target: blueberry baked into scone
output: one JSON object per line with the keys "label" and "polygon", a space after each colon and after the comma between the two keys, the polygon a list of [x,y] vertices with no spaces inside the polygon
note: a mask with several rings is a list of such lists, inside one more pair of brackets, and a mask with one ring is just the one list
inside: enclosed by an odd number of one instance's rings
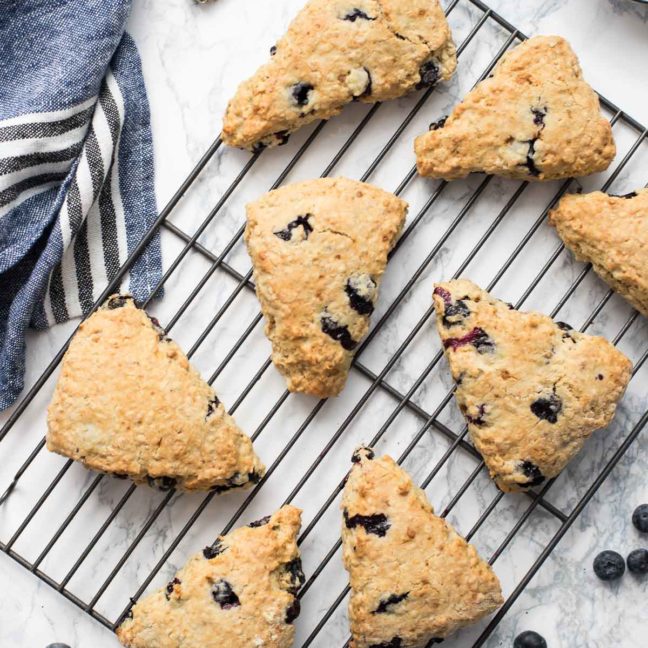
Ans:
{"label": "blueberry baked into scone", "polygon": [[129,295],[112,295],[101,308],[80,325],[63,359],[62,369],[48,412],[47,446],[49,450],[81,462],[87,467],[162,489],[213,490],[220,492],[258,482],[266,470],[254,452],[251,441],[236,425],[212,389],[191,365],[177,344],[168,338],[158,322],[137,306]]}
{"label": "blueberry baked into scone", "polygon": [[408,204],[391,194],[368,184],[343,178],[326,178],[297,183],[268,193],[247,206],[246,244],[253,264],[256,290],[266,322],[265,331],[272,344],[272,360],[286,378],[289,390],[324,397],[337,395],[344,387],[355,349],[368,330],[370,317],[375,307],[381,277],[386,267],[388,254],[403,226]]}
{"label": "blueberry baked into scone", "polygon": [[352,636],[351,648],[423,648],[435,639],[440,640],[491,613],[503,603],[499,581],[492,569],[462,537],[444,520],[436,516],[424,492],[413,483],[409,475],[388,456],[375,457],[372,449],[361,448],[354,453],[353,464],[342,497],[343,520],[342,531],[344,565],[349,573],[351,592],[349,611]]}
{"label": "blueberry baked into scone", "polygon": [[579,260],[590,262],[597,274],[644,315],[648,317],[648,188],[621,196],[614,196],[599,192],[581,195],[568,195],[563,197],[556,208],[549,215],[549,220],[565,244]]}
{"label": "blueberry baked into scone", "polygon": [[471,437],[499,488],[506,492],[522,490],[542,484],[545,480],[557,476],[593,432],[609,424],[631,376],[631,362],[605,338],[578,333],[568,325],[536,312],[518,312],[510,305],[496,299],[467,279],[438,283],[433,291],[438,330],[456,387],[456,401],[466,420]]}
{"label": "blueberry baked into scone", "polygon": [[415,144],[418,172],[425,176],[450,180],[464,177],[473,171],[527,180],[547,180],[585,175],[605,170],[614,158],[616,151],[610,124],[601,114],[597,95],[583,78],[578,60],[567,41],[557,36],[537,36],[526,41],[504,55],[490,77],[480,82],[453,111],[449,117],[433,125],[431,130],[417,138]]}
{"label": "blueberry baked into scone", "polygon": [[285,143],[292,132],[314,120],[327,119],[339,113],[343,106],[354,100],[370,103],[397,98],[415,89],[434,85],[451,77],[456,67],[456,53],[450,30],[438,0],[310,0],[291,23],[287,32],[271,50],[271,59],[249,79],[241,84],[227,108],[221,136],[227,145],[256,150]]}
{"label": "blueberry baked into scone", "polygon": [[291,506],[284,506],[274,514],[218,538],[215,543],[191,558],[166,586],[137,603],[117,631],[118,639],[128,648],[288,648],[293,645],[295,620],[301,610],[296,595],[305,581],[296,540],[300,525],[301,510]]}

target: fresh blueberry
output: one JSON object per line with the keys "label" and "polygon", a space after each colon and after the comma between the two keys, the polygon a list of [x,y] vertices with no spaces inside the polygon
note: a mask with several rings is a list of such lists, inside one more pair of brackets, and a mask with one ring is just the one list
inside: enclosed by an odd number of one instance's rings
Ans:
{"label": "fresh blueberry", "polygon": [[285,624],[292,624],[299,615],[301,610],[299,598],[298,600],[296,597],[286,610],[285,617]]}
{"label": "fresh blueberry", "polygon": [[293,100],[297,106],[303,106],[307,105],[310,99],[311,92],[314,90],[314,86],[312,84],[300,82],[292,86],[291,92]]}
{"label": "fresh blueberry", "polygon": [[269,522],[271,517],[271,516],[268,515],[258,520],[252,522],[248,524],[248,527],[255,528],[263,526]]}
{"label": "fresh blueberry", "polygon": [[368,16],[363,10],[357,8],[353,8],[346,13],[343,17],[342,20],[353,22],[359,19],[362,20],[373,21],[377,18]]}
{"label": "fresh blueberry", "polygon": [[537,466],[530,461],[526,460],[521,463],[519,468],[528,479],[529,480],[520,486],[529,487],[538,485],[544,482],[546,478],[545,477]]}
{"label": "fresh blueberry", "polygon": [[464,319],[471,315],[470,309],[464,301],[461,299],[452,304],[446,305],[442,319],[443,324],[447,329],[458,324],[461,324]]}
{"label": "fresh blueberry", "polygon": [[558,415],[562,409],[562,401],[555,393],[546,398],[540,398],[534,401],[530,406],[532,413],[541,420],[546,420],[550,423],[555,424],[558,419]]}
{"label": "fresh blueberry", "polygon": [[538,138],[535,138],[526,142],[528,145],[528,149],[526,159],[526,166],[530,175],[536,177],[540,175],[540,169],[536,166],[534,158],[535,154],[535,145]]}
{"label": "fresh blueberry", "polygon": [[515,638],[514,643],[514,648],[547,648],[547,644],[545,640],[541,635],[534,631],[524,631]]}
{"label": "fresh blueberry", "polygon": [[313,214],[308,213],[306,214],[297,216],[293,221],[289,222],[283,230],[273,232],[275,236],[285,241],[290,241],[293,235],[293,231],[299,227],[303,228],[303,238],[304,240],[308,239],[309,234],[313,232],[313,228],[309,221]]}
{"label": "fresh blueberry", "polygon": [[215,600],[223,610],[228,610],[240,606],[240,600],[228,582],[223,579],[221,579],[214,583],[212,590],[212,595]]}
{"label": "fresh blueberry", "polygon": [[351,308],[361,315],[370,315],[374,309],[374,305],[371,299],[371,295],[375,293],[376,285],[372,278],[367,275],[353,276],[347,280],[345,287],[345,291],[348,297]]}
{"label": "fresh blueberry", "polygon": [[390,607],[394,606],[408,598],[409,592],[405,592],[401,594],[392,594],[387,597],[380,600],[378,605],[376,609],[371,614],[382,614],[390,612]]}
{"label": "fresh blueberry", "polygon": [[426,87],[431,87],[435,85],[439,79],[439,68],[435,61],[430,60],[422,64],[419,70],[420,80],[415,88],[420,89]]}
{"label": "fresh blueberry", "polygon": [[370,448],[363,447],[357,449],[353,454],[351,460],[354,463],[360,463],[362,457],[367,458],[365,459],[372,460],[375,456],[374,451]]}
{"label": "fresh blueberry", "polygon": [[208,546],[203,549],[203,554],[206,559],[212,559],[225,551],[228,547],[224,547],[221,540],[217,539],[211,546]]}
{"label": "fresh blueberry", "polygon": [[402,648],[402,640],[400,637],[396,636],[389,641],[376,644],[371,644],[370,648]]}
{"label": "fresh blueberry", "polygon": [[533,121],[535,125],[544,128],[545,124],[544,119],[548,110],[545,107],[544,110],[540,109],[530,109],[534,117]]}
{"label": "fresh blueberry", "polygon": [[340,324],[327,313],[325,312],[320,315],[320,322],[322,332],[339,342],[345,350],[350,351],[356,347],[358,343],[352,338],[347,326]]}
{"label": "fresh blueberry", "polygon": [[637,574],[648,574],[648,549],[643,548],[632,551],[627,558],[627,566],[630,572]]}
{"label": "fresh blueberry", "polygon": [[181,584],[181,580],[176,577],[174,577],[174,579],[168,583],[166,587],[165,597],[169,602],[170,598],[170,597],[173,593],[175,586]]}
{"label": "fresh blueberry", "polygon": [[365,515],[357,514],[350,517],[346,508],[343,513],[346,527],[350,529],[359,526],[365,529],[368,534],[373,534],[381,537],[385,536],[391,525],[385,515],[380,513],[366,516]]}
{"label": "fresh blueberry", "polygon": [[430,124],[429,129],[430,130],[432,131],[441,129],[444,127],[448,117],[446,116],[443,117],[437,121]]}
{"label": "fresh blueberry", "polygon": [[210,400],[208,403],[206,418],[208,418],[215,412],[218,407],[220,403],[220,401],[216,395],[214,395]]}
{"label": "fresh blueberry", "polygon": [[598,554],[594,560],[593,565],[594,571],[600,580],[609,581],[618,579],[625,573],[625,562],[622,556],[617,552],[606,550]]}
{"label": "fresh blueberry", "polygon": [[632,522],[636,529],[643,533],[648,533],[648,504],[642,504],[635,509],[632,516]]}
{"label": "fresh blueberry", "polygon": [[156,477],[147,476],[147,482],[151,487],[164,492],[172,490],[176,486],[177,482],[175,478],[166,476]]}
{"label": "fresh blueberry", "polygon": [[495,343],[484,330],[478,327],[474,327],[468,334],[460,338],[449,338],[444,341],[444,348],[450,348],[454,350],[466,345],[470,344],[475,347],[480,354],[493,352],[495,348]]}
{"label": "fresh blueberry", "polygon": [[305,576],[302,567],[301,559],[297,557],[283,566],[286,571],[290,576],[290,585],[288,590],[291,594],[296,595],[305,582]]}

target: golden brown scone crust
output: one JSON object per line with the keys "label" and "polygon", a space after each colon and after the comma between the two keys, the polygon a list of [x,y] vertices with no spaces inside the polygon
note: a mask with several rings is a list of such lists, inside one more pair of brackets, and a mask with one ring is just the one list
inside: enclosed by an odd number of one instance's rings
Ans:
{"label": "golden brown scone crust", "polygon": [[304,581],[296,538],[299,531],[301,510],[286,505],[273,515],[250,526],[240,528],[218,539],[211,547],[192,557],[167,586],[148,596],[132,608],[132,616],[124,621],[117,631],[118,639],[128,648],[289,648],[294,642],[294,620],[299,613],[299,603],[295,596]]}
{"label": "golden brown scone crust", "polygon": [[256,290],[266,321],[265,331],[273,346],[272,360],[286,378],[289,390],[324,397],[337,395],[345,384],[355,348],[367,332],[371,313],[377,298],[379,284],[387,263],[387,254],[394,244],[405,220],[407,203],[387,192],[367,184],[343,178],[328,178],[302,182],[269,192],[247,207],[246,244],[253,263]]}
{"label": "golden brown scone crust", "polygon": [[527,180],[547,180],[585,175],[605,170],[614,158],[616,151],[610,124],[600,113],[598,97],[583,79],[578,59],[565,39],[555,36],[537,36],[526,41],[503,56],[490,77],[479,83],[454,110],[445,123],[416,139],[415,148],[419,173],[426,176],[451,180],[463,177],[472,172],[480,172]]}
{"label": "golden brown scone crust", "polygon": [[579,260],[590,262],[597,274],[644,315],[648,317],[648,190],[644,189],[624,196],[610,196],[601,192],[596,192],[584,195],[568,195],[562,198],[556,209],[549,213],[549,219],[566,245]]}
{"label": "golden brown scone crust", "polygon": [[436,81],[450,79],[456,67],[455,46],[444,14],[437,0],[310,0],[292,22],[287,32],[277,44],[273,57],[249,79],[240,85],[225,114],[222,137],[227,145],[257,149],[286,142],[288,134],[317,119],[327,119],[339,113],[344,105],[355,99],[369,103],[400,97],[418,86],[433,85]]}
{"label": "golden brown scone crust", "polygon": [[188,490],[226,490],[258,481],[266,470],[253,451],[251,440],[237,426],[211,388],[192,367],[178,345],[166,337],[163,330],[128,296],[112,295],[104,306],[81,324],[64,357],[61,372],[48,413],[47,446],[49,450],[81,462],[91,469],[123,476],[167,490],[173,487]]}
{"label": "golden brown scone crust", "polygon": [[388,456],[375,458],[372,450],[362,447],[353,455],[354,464],[343,493],[342,505],[344,518],[342,530],[344,564],[350,576],[351,596],[349,609],[352,637],[351,648],[367,648],[380,645],[404,648],[422,648],[433,638],[442,638],[494,611],[503,601],[497,576],[471,545],[458,535],[446,521],[436,516],[423,491],[414,485],[409,475]]}
{"label": "golden brown scone crust", "polygon": [[471,437],[499,488],[504,491],[516,491],[540,484],[558,475],[594,430],[604,427],[611,421],[631,375],[631,362],[604,338],[582,334],[540,313],[515,311],[509,305],[494,298],[470,281],[461,279],[435,285],[434,297],[438,331],[443,343],[453,378],[457,383],[456,396],[459,407],[466,418]]}

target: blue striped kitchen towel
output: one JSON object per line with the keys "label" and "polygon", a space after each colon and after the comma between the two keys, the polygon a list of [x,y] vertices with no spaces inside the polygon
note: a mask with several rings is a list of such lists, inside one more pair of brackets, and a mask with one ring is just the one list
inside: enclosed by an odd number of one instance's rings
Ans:
{"label": "blue striped kitchen towel", "polygon": [[[153,153],[149,108],[138,51],[124,28],[132,0],[2,0],[0,7],[0,411],[12,405],[23,388],[25,365],[25,335],[28,326],[42,328],[88,313],[95,301],[156,217]],[[124,286],[138,299],[145,299],[161,276],[160,242],[156,236],[132,268]]]}

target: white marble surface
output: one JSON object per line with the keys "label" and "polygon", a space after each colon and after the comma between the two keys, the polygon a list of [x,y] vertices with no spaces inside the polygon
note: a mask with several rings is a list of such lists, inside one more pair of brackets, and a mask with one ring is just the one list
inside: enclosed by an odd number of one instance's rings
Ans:
{"label": "white marble surface", "polygon": [[[187,0],[135,0],[129,29],[140,46],[153,115],[158,202],[162,207],[218,132],[224,105],[239,81],[261,62],[303,0],[217,0],[213,5],[195,5]],[[605,586],[592,577],[591,560],[600,549],[613,548],[624,554],[643,543],[629,522],[634,505],[648,500],[648,434],[645,430],[507,615],[487,646],[511,646],[514,635],[525,629],[539,629],[552,648],[646,648],[648,636],[645,606],[648,584],[627,575],[619,585]],[[492,0],[490,5],[527,34],[558,33],[570,39],[592,84],[638,120],[648,125],[648,8],[627,0]],[[77,648],[117,646],[112,634],[1,553],[0,647],[39,648],[58,640]],[[378,373],[428,307],[432,280],[452,275],[519,185],[494,179],[360,358],[365,365]],[[281,504],[371,383],[355,371],[342,397],[324,406],[236,524],[244,523]],[[412,165],[411,138],[447,111],[470,86],[506,36],[488,22],[461,56],[458,77],[435,93],[370,179],[388,189],[395,189]],[[593,438],[548,493],[547,499],[568,513],[647,407],[648,370],[644,366],[632,383],[613,425]],[[482,178],[475,177],[450,185],[395,255],[386,278],[375,323],[438,241]],[[369,440],[388,418],[398,403],[381,391],[375,392],[294,499],[307,525],[345,471],[352,447]],[[97,605],[97,610],[114,619],[203,498],[199,496],[175,496]],[[67,587],[84,600],[91,598],[162,496],[145,488],[137,490]],[[558,184],[527,189],[464,273],[485,285],[538,217]],[[200,240],[217,253],[243,222],[242,204],[269,187],[311,130],[294,136],[287,147],[264,154]],[[62,578],[128,486],[105,478],[40,566],[55,579]],[[94,476],[73,465],[13,548],[34,560]],[[221,151],[171,219],[190,233],[201,223],[248,157],[243,152]],[[508,595],[558,528],[558,520],[538,508],[494,565]],[[5,542],[65,462],[42,450],[0,512],[0,537]],[[413,97],[380,107],[368,129],[333,171],[359,178],[417,98]],[[246,289],[192,357],[208,378],[258,311],[252,294]],[[51,380],[0,446],[0,492],[44,433],[44,410],[52,388]],[[165,583],[176,566],[220,532],[246,496],[238,493],[212,500],[152,584]],[[555,235],[543,225],[493,290],[498,296],[516,302],[558,244]],[[367,109],[356,105],[327,125],[287,180],[319,175]],[[237,284],[219,271],[170,333],[188,349]],[[259,326],[214,383],[223,400],[232,405],[269,353]],[[292,395],[255,442],[268,466],[304,422],[316,401]],[[338,552],[303,600],[296,646],[301,644],[346,583]],[[432,328],[426,323],[387,377],[398,390],[407,391],[439,348]],[[582,268],[563,252],[522,306],[551,312]],[[506,496],[472,539],[480,551],[490,556],[529,504],[524,496]],[[283,391],[282,381],[271,366],[235,412],[243,428],[254,432]],[[426,491],[438,511],[442,511],[477,464],[465,451],[457,451],[432,480]],[[209,265],[193,253],[169,280],[167,296],[153,310],[167,323]],[[449,519],[466,534],[497,493],[482,471],[450,513]],[[338,517],[336,501],[302,545],[307,576],[336,540]],[[75,324],[30,336],[27,385],[33,383]],[[557,316],[580,327],[607,290],[589,274]],[[449,444],[441,433],[427,430],[406,461],[406,466],[421,482]],[[378,449],[399,455],[420,428],[421,420],[406,410],[388,427]],[[442,361],[416,393],[415,401],[432,412],[451,385]],[[631,312],[614,296],[588,329],[613,339]],[[620,193],[646,183],[646,143],[610,189]],[[312,645],[327,648],[342,645],[347,633],[343,603]],[[648,345],[647,322],[640,317],[620,340],[620,347],[636,361]],[[415,178],[403,192],[411,204],[410,223],[437,185]],[[480,16],[463,0],[450,16],[458,43]],[[620,160],[638,135],[620,123],[615,128]],[[485,623],[444,643],[451,648],[470,646]],[[439,418],[453,430],[460,430],[460,418],[452,402]],[[250,264],[239,243],[227,260],[244,273]],[[168,265],[182,247],[171,235],[164,237],[165,261]],[[586,189],[601,186],[612,170],[581,182]]]}

